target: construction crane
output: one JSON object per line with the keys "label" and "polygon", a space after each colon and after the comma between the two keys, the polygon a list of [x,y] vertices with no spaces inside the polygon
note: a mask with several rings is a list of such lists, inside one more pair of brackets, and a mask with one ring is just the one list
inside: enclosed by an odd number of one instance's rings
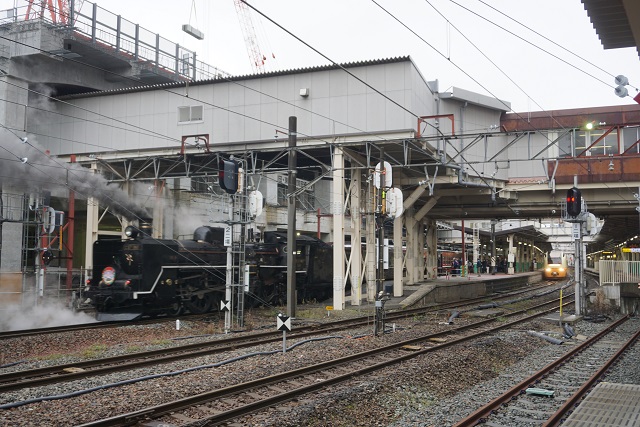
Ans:
{"label": "construction crane", "polygon": [[[70,18],[70,2],[73,6],[74,0],[55,0],[55,6],[54,4],[54,0],[28,0],[27,10],[25,14],[25,20],[38,19],[43,19],[46,12],[50,12],[51,20],[54,24],[69,24]],[[75,10],[80,10],[82,6],[83,0],[75,1]]]}
{"label": "construction crane", "polygon": [[[237,12],[249,57],[254,73],[265,73],[265,64],[267,60],[267,56],[262,53],[256,34],[251,16],[249,7],[240,0],[234,0],[235,7]],[[275,60],[275,55],[271,52],[271,57]]]}

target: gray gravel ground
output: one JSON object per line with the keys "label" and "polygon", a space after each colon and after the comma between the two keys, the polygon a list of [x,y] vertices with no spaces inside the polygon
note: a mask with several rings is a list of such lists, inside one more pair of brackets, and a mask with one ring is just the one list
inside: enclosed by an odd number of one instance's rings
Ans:
{"label": "gray gravel ground", "polygon": [[[494,337],[488,337],[470,345],[459,346],[417,358],[379,373],[334,386],[330,391],[302,397],[287,407],[266,411],[238,421],[239,425],[288,426],[449,426],[535,370],[547,364],[576,344],[554,345],[526,334],[526,329],[549,330],[553,327],[542,321],[515,330],[505,331]],[[396,332],[376,338],[369,336],[354,338],[371,332],[372,326],[343,332],[340,337],[307,343],[283,354],[282,343],[147,368],[67,383],[17,391],[0,396],[0,404],[102,386],[130,378],[172,372],[201,365],[207,365],[256,351],[277,350],[274,354],[248,358],[216,368],[209,368],[97,391],[72,398],[35,403],[0,411],[0,426],[68,426],[174,399],[305,365],[309,363],[365,350],[384,343],[396,342],[431,331],[449,327],[441,324],[447,313],[396,321]],[[0,372],[92,358],[221,338],[219,319],[211,323],[184,323],[179,332],[170,324],[151,326],[136,326],[61,334],[5,341],[0,355],[3,364],[25,359],[26,363],[4,368]],[[640,384],[640,374],[637,369],[638,349],[611,372],[609,381]],[[255,330],[274,327],[270,312],[266,317],[249,316],[248,325]],[[605,324],[582,321],[575,327],[578,333],[589,336],[602,329]],[[187,423],[168,418],[163,421],[178,425]],[[456,319],[456,324],[463,324],[470,319]],[[288,345],[296,344],[297,340],[287,340]]]}

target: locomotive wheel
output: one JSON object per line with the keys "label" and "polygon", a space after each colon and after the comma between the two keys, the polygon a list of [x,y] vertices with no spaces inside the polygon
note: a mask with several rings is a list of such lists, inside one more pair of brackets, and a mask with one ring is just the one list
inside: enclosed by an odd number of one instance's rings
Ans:
{"label": "locomotive wheel", "polygon": [[260,295],[261,303],[268,306],[282,306],[286,305],[286,294],[281,287],[277,286],[270,287],[264,287]]}
{"label": "locomotive wheel", "polygon": [[182,314],[184,310],[184,308],[180,302],[176,302],[166,309],[166,314],[169,316],[173,317],[178,316]]}
{"label": "locomotive wheel", "polygon": [[207,293],[201,296],[196,295],[192,296],[189,302],[185,303],[186,307],[194,314],[202,314],[207,312],[211,310],[213,301],[213,297],[211,293]]}

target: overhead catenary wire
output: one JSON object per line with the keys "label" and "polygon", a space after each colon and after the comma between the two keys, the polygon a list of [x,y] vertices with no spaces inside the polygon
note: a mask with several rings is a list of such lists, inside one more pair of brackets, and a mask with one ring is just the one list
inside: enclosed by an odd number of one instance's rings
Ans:
{"label": "overhead catenary wire", "polygon": [[[271,18],[267,16],[259,10],[244,0],[241,1],[288,34],[321,56],[340,68],[347,73],[392,103],[398,106],[403,110],[417,118],[419,116],[378,90],[354,75],[344,67],[337,63],[302,39]],[[440,55],[446,58],[446,56],[404,23],[374,0],[370,0],[403,26]],[[508,111],[513,110],[501,100],[480,82],[459,66],[453,62],[449,60],[449,62],[488,92],[499,102],[503,104]],[[462,156],[461,151],[456,150],[439,128],[428,123],[433,127],[462,158],[466,162],[466,159]],[[469,163],[465,163],[474,171],[480,180],[484,182],[487,187],[492,188],[491,184]],[[519,118],[524,119],[518,112],[514,112]],[[585,170],[587,166],[581,165]],[[548,141],[548,136],[544,135]],[[621,195],[618,196],[622,199]]]}
{"label": "overhead catenary wire", "polygon": [[380,92],[379,91],[379,93],[380,93]]}
{"label": "overhead catenary wire", "polygon": [[[493,98],[504,105],[509,111],[513,111],[512,109],[488,89],[463,69],[448,58],[445,55],[419,35],[412,29],[409,27],[401,20],[382,6],[375,0],[370,0],[386,13],[408,30],[421,40],[442,57],[446,58],[449,62],[492,95]],[[519,113],[514,111],[515,115],[521,119],[526,121],[524,117]],[[583,165],[578,165],[587,172],[588,172],[587,166]],[[450,146],[461,155],[459,151],[448,141]],[[543,134],[540,130],[534,127],[533,128],[537,133]],[[602,182],[607,188],[611,188],[606,182]],[[547,140],[551,143],[547,135],[544,135]],[[622,200],[627,201],[620,195],[618,195]],[[595,77],[587,73],[590,77]],[[565,150],[565,154],[569,154]],[[450,1],[455,3],[455,1],[451,0]],[[428,0],[424,0],[428,3]],[[464,159],[464,157],[460,156]]]}
{"label": "overhead catenary wire", "polygon": [[[483,4],[512,21],[532,32],[542,38],[546,40],[568,53],[578,58],[597,69],[607,74],[612,77],[616,76],[598,65],[571,50],[566,48],[558,43],[542,34],[501,11],[483,0],[477,0]],[[637,91],[639,90],[638,88],[630,84],[628,84],[632,87]],[[495,23],[490,20],[486,20],[490,23],[495,25]],[[453,2],[454,3],[461,7],[464,7],[457,3]],[[601,81],[609,86],[606,82]],[[590,76],[590,74],[586,74]]]}

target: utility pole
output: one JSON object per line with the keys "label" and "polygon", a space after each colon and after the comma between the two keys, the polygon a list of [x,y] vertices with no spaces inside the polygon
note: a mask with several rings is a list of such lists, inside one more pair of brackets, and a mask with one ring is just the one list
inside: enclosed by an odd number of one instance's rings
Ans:
{"label": "utility pole", "polygon": [[296,251],[297,253],[296,240],[297,236],[296,229],[296,208],[297,154],[296,150],[297,140],[297,116],[289,116],[289,135],[288,144],[289,148],[288,171],[288,221],[287,244],[287,316],[291,318],[295,317],[297,300],[296,289]]}
{"label": "utility pole", "polygon": [[0,272],[2,268],[2,240],[3,228],[3,224],[5,220],[4,217],[4,206],[2,198],[2,183],[0,180]]}
{"label": "utility pole", "polygon": [[[389,295],[384,292],[384,252],[385,248],[384,241],[384,218],[386,214],[386,192],[387,188],[391,183],[391,179],[387,180],[387,170],[384,159],[384,151],[381,147],[380,155],[379,172],[379,189],[376,200],[377,205],[378,247],[378,262],[375,301],[374,335],[377,336],[380,331],[384,334],[385,325],[384,318],[384,304],[389,299]],[[391,169],[388,173],[391,174]]]}
{"label": "utility pole", "polygon": [[384,258],[383,254],[384,246],[384,220],[385,186],[386,182],[385,178],[386,172],[384,161],[384,149],[380,148],[380,155],[381,159],[380,164],[380,186],[377,199],[378,209],[378,262],[376,296],[384,289]]}

